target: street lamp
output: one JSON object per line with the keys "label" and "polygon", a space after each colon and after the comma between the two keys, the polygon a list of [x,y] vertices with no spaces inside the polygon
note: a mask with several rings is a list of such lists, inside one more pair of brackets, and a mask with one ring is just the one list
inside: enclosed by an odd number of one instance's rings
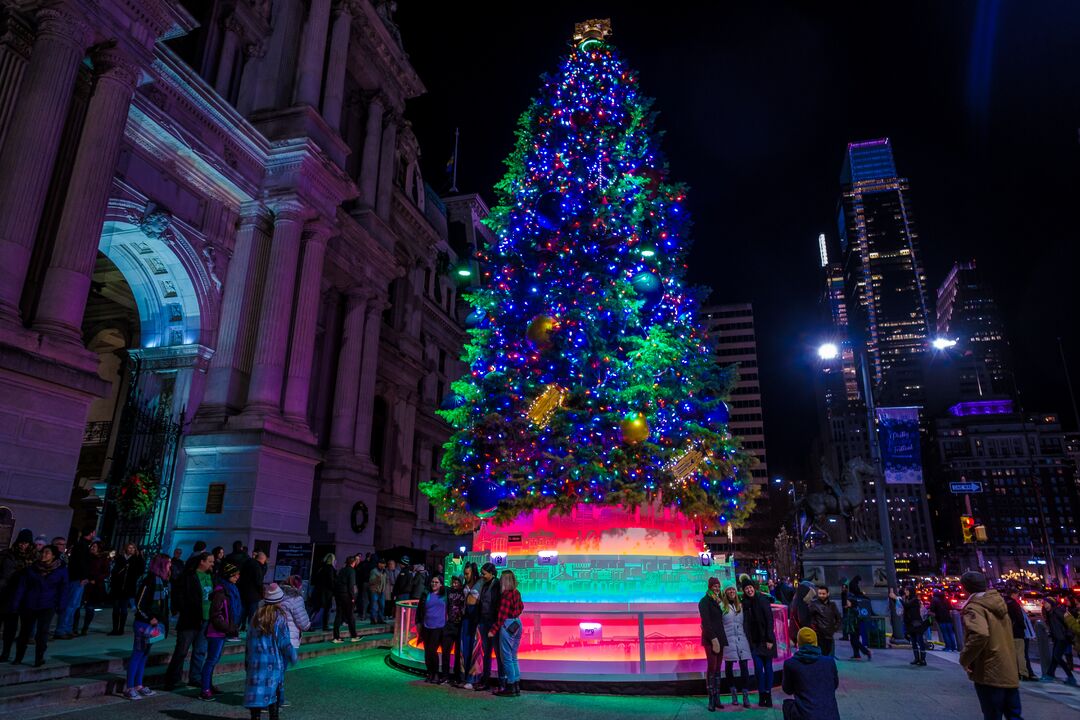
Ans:
{"label": "street lamp", "polygon": [[958,340],[942,337],[937,337],[932,340],[931,344],[933,348],[940,351],[952,348],[958,344]]}
{"label": "street lamp", "polygon": [[[897,581],[890,518],[884,486],[884,474],[877,434],[875,402],[865,353],[855,351],[858,361],[858,369],[863,388],[869,449],[872,463],[877,471],[877,477],[874,482],[880,532],[889,587],[897,588]],[[824,361],[836,360],[840,354],[838,345],[833,342],[826,342],[818,347],[818,357]]]}

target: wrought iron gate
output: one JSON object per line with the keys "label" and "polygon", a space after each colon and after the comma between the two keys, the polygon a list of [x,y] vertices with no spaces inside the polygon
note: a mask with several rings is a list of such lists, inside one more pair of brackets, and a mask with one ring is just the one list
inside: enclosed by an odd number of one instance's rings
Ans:
{"label": "wrought iron gate", "polygon": [[[128,542],[134,543],[143,550],[148,558],[161,551],[169,515],[173,478],[183,424],[183,411],[176,421],[171,416],[171,393],[148,393],[140,375],[140,360],[136,357],[129,357],[129,389],[120,418],[108,479],[108,486],[100,533],[110,547],[119,551]],[[122,483],[133,474],[146,472],[157,480],[157,493],[150,511],[138,518],[128,518],[117,511],[117,501]]]}

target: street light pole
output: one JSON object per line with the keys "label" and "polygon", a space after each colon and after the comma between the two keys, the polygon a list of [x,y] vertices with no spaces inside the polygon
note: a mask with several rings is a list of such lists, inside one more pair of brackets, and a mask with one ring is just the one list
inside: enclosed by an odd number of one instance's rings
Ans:
{"label": "street light pole", "polygon": [[874,483],[881,542],[885,558],[886,570],[889,587],[897,588],[897,579],[891,529],[890,515],[884,486],[885,482],[884,471],[877,434],[875,402],[865,352],[857,352],[865,402],[869,446],[871,458],[878,475]]}

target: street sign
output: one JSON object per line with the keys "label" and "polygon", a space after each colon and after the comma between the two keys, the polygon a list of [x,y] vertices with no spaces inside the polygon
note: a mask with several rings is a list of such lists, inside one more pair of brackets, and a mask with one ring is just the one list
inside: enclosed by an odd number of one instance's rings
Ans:
{"label": "street sign", "polygon": [[983,493],[983,485],[981,481],[976,481],[972,482],[950,482],[950,489],[951,493],[956,494]]}

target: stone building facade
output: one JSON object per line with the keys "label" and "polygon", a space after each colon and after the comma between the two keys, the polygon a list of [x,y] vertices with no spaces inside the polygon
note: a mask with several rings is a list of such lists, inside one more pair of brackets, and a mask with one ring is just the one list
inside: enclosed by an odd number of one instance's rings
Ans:
{"label": "stone building facade", "polygon": [[[454,270],[481,233],[485,208],[475,195],[441,200],[420,177],[418,144],[404,115],[405,103],[425,90],[404,52],[388,0],[3,0],[0,77],[0,506],[12,525],[54,535],[96,520],[108,538],[132,537],[153,546],[189,545],[195,539],[225,545],[235,539],[272,551],[283,542],[324,542],[342,553],[396,546],[450,548],[458,542],[431,514],[416,487],[436,470],[448,429],[432,412],[451,379],[459,374],[463,308]],[[158,496],[151,513],[135,518],[117,513],[118,488],[136,471],[151,479]]]}

